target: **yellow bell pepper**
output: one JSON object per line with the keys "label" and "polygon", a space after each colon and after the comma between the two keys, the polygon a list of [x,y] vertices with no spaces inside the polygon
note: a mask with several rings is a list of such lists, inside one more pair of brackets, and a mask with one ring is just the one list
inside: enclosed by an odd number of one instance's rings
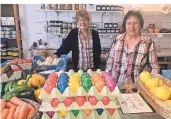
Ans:
{"label": "yellow bell pepper", "polygon": [[41,104],[42,100],[38,98],[40,94],[41,90],[42,89],[40,85],[40,81],[38,82],[38,86],[39,88],[38,89],[34,91],[34,96],[39,104],[40,102]]}
{"label": "yellow bell pepper", "polygon": [[17,85],[23,85],[23,82],[24,84],[26,80],[22,79],[23,80],[19,80],[17,83]]}

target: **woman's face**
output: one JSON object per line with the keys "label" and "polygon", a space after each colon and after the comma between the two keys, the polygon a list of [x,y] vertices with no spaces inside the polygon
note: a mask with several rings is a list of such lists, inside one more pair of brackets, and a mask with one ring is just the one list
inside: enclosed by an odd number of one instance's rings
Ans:
{"label": "woman's face", "polygon": [[133,16],[130,16],[126,21],[126,33],[130,36],[136,36],[140,34],[140,27],[141,29],[140,23],[137,17]]}
{"label": "woman's face", "polygon": [[82,30],[85,30],[89,28],[89,23],[88,19],[84,18],[85,17],[80,17],[78,21],[79,28]]}

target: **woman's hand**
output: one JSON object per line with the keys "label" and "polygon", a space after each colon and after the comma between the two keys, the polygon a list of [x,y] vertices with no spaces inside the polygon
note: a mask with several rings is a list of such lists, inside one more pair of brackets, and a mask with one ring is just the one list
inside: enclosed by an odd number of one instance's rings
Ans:
{"label": "woman's hand", "polygon": [[57,55],[53,55],[52,58],[58,58],[58,56]]}

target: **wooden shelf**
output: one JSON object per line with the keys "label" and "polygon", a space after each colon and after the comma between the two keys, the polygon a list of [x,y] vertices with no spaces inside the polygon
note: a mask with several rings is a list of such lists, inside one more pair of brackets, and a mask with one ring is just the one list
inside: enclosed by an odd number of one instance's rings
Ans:
{"label": "wooden shelf", "polygon": [[14,59],[19,57],[14,57],[10,56],[2,57],[1,55],[1,59]]}
{"label": "wooden shelf", "polygon": [[[79,10],[50,10],[46,9],[48,10],[44,9],[46,10],[36,10],[34,11],[43,12],[77,12]],[[87,12],[94,13],[101,13],[108,12],[113,13],[118,12],[116,13],[124,12],[122,11],[89,11]]]}
{"label": "wooden shelf", "polygon": [[171,35],[171,33],[146,33],[149,35],[160,35],[158,34],[165,35]]}

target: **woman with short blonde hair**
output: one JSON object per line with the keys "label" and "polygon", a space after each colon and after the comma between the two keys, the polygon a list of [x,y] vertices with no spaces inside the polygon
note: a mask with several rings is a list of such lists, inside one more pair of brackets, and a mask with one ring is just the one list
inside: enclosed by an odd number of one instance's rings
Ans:
{"label": "woman with short blonde hair", "polygon": [[68,54],[71,50],[72,52],[72,56],[73,68],[76,72],[79,69],[81,69],[85,71],[89,69],[91,69],[95,70],[99,68],[100,64],[101,47],[99,35],[97,31],[89,28],[90,20],[90,14],[85,10],[78,10],[76,14],[76,20],[78,27],[77,29],[72,29],[65,40],[61,47],[57,50],[56,54],[59,58],[61,54]]}

